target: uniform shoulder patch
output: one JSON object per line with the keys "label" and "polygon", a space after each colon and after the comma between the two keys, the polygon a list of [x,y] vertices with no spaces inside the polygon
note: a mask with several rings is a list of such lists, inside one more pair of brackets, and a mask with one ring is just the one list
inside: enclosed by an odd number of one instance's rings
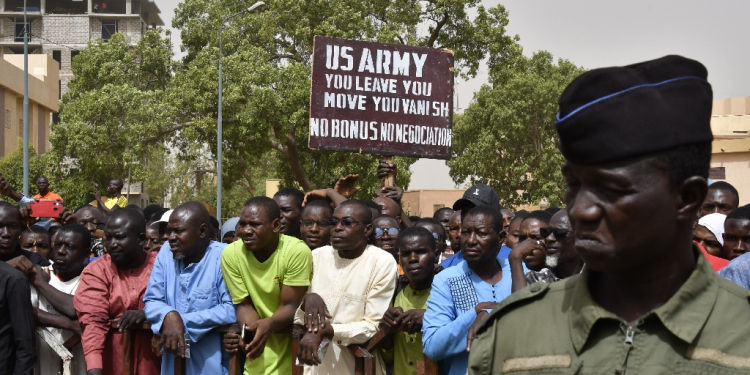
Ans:
{"label": "uniform shoulder patch", "polygon": [[514,308],[522,301],[526,301],[539,298],[545,294],[549,290],[550,284],[547,283],[537,282],[513,293],[502,301],[498,305],[488,316],[479,323],[475,329],[476,334],[477,333],[481,332],[487,324],[489,322],[493,321],[498,316]]}

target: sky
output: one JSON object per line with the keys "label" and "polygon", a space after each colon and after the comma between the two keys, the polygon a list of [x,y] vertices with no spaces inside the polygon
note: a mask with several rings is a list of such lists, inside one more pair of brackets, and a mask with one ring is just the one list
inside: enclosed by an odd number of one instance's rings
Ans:
{"label": "sky", "polygon": [[[483,0],[483,5],[488,8],[503,4],[509,13],[508,35],[518,35],[525,54],[530,56],[534,51],[547,50],[556,58],[562,58],[588,69],[629,64],[653,59],[672,54],[677,54],[697,60],[705,65],[709,71],[708,79],[714,89],[714,99],[750,96],[750,47],[747,42],[750,32],[750,1],[742,0],[700,1],[696,0],[633,0],[623,1],[601,0]],[[445,161],[421,159],[410,167],[413,172],[409,189],[452,189],[456,184],[450,179]],[[458,113],[468,106],[474,94],[487,80],[486,69],[481,69],[476,77],[466,82],[459,80],[456,90]],[[157,0],[165,25],[170,26],[177,0]],[[178,50],[179,32],[173,30],[173,42]]]}

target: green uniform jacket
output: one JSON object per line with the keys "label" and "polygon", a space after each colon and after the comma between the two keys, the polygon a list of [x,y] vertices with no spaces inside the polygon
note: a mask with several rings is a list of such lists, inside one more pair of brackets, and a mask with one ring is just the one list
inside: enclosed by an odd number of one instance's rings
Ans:
{"label": "green uniform jacket", "polygon": [[476,329],[477,337],[472,345],[469,362],[469,374],[640,374],[750,374],[750,292],[716,275],[702,254],[698,251],[696,268],[686,282],[665,304],[646,315],[636,327],[631,328],[615,315],[598,305],[592,298],[587,285],[588,271],[553,284],[536,283],[513,294],[501,303]]}

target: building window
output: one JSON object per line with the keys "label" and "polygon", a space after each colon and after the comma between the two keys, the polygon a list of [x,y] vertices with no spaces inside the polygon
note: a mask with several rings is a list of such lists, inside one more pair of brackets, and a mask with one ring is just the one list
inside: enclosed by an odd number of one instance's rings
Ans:
{"label": "building window", "polygon": [[52,53],[52,58],[56,61],[57,61],[59,65],[59,69],[61,69],[61,50],[53,50]]}
{"label": "building window", "polygon": [[116,20],[102,20],[101,36],[102,40],[108,41],[117,31],[117,25]]}
{"label": "building window", "polygon": [[9,109],[5,109],[5,113],[4,120],[5,128],[9,130],[11,129],[11,110]]}
{"label": "building window", "polygon": [[713,168],[709,168],[709,178],[713,180],[725,180],[726,176],[725,167],[717,167]]}
{"label": "building window", "polygon": [[71,65],[72,65],[74,58],[80,54],[80,51],[74,50],[72,50],[71,53]]}
{"label": "building window", "polygon": [[[14,41],[17,42],[23,42],[24,40],[24,29],[30,34],[30,23],[25,23],[21,21],[16,21],[15,23],[14,36]],[[30,39],[30,35],[29,36]]]}
{"label": "building window", "polygon": [[433,212],[435,212],[442,208],[446,207],[445,206],[444,204],[434,204],[433,207]]}

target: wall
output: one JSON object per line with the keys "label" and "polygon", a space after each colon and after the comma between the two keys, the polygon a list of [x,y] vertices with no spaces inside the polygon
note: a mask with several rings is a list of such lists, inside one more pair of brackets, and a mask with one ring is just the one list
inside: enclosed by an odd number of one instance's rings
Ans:
{"label": "wall", "polygon": [[432,217],[435,211],[434,206],[439,205],[446,207],[452,207],[453,203],[462,197],[465,190],[416,190],[404,192],[402,199],[402,207],[410,215],[414,215],[422,217]]}

